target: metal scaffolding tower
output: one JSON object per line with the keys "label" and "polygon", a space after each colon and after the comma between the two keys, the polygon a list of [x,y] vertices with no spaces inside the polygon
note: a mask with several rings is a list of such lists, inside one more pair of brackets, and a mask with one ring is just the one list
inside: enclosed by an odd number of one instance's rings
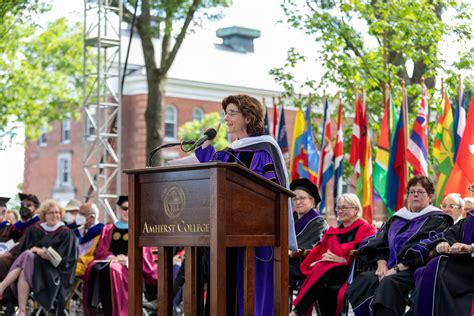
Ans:
{"label": "metal scaffolding tower", "polygon": [[83,113],[84,129],[83,152],[82,192],[85,201],[91,200],[96,202],[99,207],[115,219],[114,207],[116,199],[121,192],[120,178],[121,174],[121,93],[120,89],[121,69],[121,42],[122,0],[85,0],[84,27],[84,44],[83,67],[84,78],[83,99]]}

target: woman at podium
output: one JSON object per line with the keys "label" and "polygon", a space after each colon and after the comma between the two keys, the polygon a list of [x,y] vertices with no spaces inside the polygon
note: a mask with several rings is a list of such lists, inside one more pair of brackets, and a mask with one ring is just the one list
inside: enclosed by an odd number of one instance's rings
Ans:
{"label": "woman at podium", "polygon": [[[270,135],[264,135],[264,107],[257,99],[247,95],[242,94],[229,96],[223,99],[222,106],[224,113],[224,120],[233,141],[228,148],[216,152],[208,140],[194,153],[200,162],[219,161],[239,164],[260,175],[283,186],[288,187],[288,178],[283,156],[279,147],[275,140]],[[254,301],[255,315],[273,315],[273,249],[269,247],[255,247],[255,292]],[[226,297],[227,315],[242,315],[243,311],[243,249],[236,250],[230,249],[227,253],[227,288]],[[289,209],[289,248],[296,251],[297,247],[292,214]]]}

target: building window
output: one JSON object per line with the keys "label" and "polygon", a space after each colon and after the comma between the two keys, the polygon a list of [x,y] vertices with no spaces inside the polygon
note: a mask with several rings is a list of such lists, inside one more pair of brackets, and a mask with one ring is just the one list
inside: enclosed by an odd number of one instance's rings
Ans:
{"label": "building window", "polygon": [[40,129],[40,136],[38,140],[38,145],[42,147],[48,146],[47,145],[47,135],[48,127],[49,126],[45,125]]}
{"label": "building window", "polygon": [[58,165],[57,182],[59,187],[67,186],[71,186],[72,185],[71,176],[71,153],[60,153],[58,156]]}
{"label": "building window", "polygon": [[61,142],[64,143],[70,143],[71,137],[71,122],[70,118],[66,118],[62,121],[61,138]]}
{"label": "building window", "polygon": [[195,120],[201,121],[204,117],[204,112],[201,108],[195,107],[192,112],[192,119]]}
{"label": "building window", "polygon": [[167,106],[165,112],[164,133],[164,137],[170,139],[176,139],[177,129],[177,111],[175,107],[173,106]]}
{"label": "building window", "polygon": [[95,127],[93,122],[90,117],[91,116],[95,119],[96,109],[91,107],[87,109],[89,116],[86,111],[86,109],[84,113],[85,121],[85,136],[87,140],[92,140],[93,137],[96,133]]}

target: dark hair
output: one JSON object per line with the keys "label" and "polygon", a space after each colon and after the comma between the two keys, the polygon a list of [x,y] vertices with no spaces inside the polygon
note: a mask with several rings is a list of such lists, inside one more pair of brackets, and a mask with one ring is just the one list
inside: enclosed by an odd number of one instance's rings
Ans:
{"label": "dark hair", "polygon": [[408,181],[407,188],[407,190],[416,185],[419,184],[425,189],[428,194],[434,194],[435,190],[433,182],[426,176],[420,175],[416,175]]}
{"label": "dark hair", "polygon": [[222,108],[226,111],[227,106],[232,103],[237,106],[237,107],[244,117],[250,120],[246,127],[248,136],[255,136],[262,135],[264,131],[264,111],[263,106],[256,98],[243,94],[233,95],[227,97],[222,100]]}

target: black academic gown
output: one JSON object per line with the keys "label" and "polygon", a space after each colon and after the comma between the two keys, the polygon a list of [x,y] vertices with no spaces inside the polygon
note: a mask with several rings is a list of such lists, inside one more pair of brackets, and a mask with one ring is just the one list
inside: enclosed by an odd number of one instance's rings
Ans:
{"label": "black academic gown", "polygon": [[63,259],[57,267],[53,266],[50,261],[44,259],[35,254],[35,259],[32,285],[33,297],[37,301],[48,311],[56,310],[56,314],[61,315],[64,311],[65,303],[75,278],[75,271],[78,255],[78,250],[77,239],[72,231],[66,226],[62,226],[52,232],[48,232],[43,229],[40,224],[36,224],[26,232],[24,240],[20,246],[20,252],[36,247],[44,248],[53,247]]}
{"label": "black academic gown", "polygon": [[[412,220],[406,220],[395,215],[388,221],[374,237],[361,246],[358,252],[359,259],[374,267],[374,270],[365,272],[356,277],[346,292],[356,315],[371,315],[370,310],[378,309],[379,315],[384,315],[383,310],[392,315],[403,315],[407,303],[408,295],[415,287],[414,278],[415,269],[425,264],[424,258],[416,253],[410,250],[415,245],[424,240],[445,230],[452,224],[452,218],[438,210]],[[396,264],[401,263],[410,267],[409,269],[384,278],[380,282],[375,274],[377,260],[387,260],[389,270]]]}
{"label": "black academic gown", "polygon": [[[414,305],[408,314],[421,316],[430,315],[434,315],[438,316],[447,315],[467,316],[472,315],[474,292],[474,257],[470,254],[455,254],[451,255],[443,255],[437,256],[430,260],[426,266],[419,269],[415,272],[416,282],[416,290],[414,294]],[[457,242],[468,244],[472,244],[474,240],[474,214],[470,212],[466,218],[458,222],[443,233],[442,237],[425,246],[431,252],[439,243],[444,241],[452,245]]]}

